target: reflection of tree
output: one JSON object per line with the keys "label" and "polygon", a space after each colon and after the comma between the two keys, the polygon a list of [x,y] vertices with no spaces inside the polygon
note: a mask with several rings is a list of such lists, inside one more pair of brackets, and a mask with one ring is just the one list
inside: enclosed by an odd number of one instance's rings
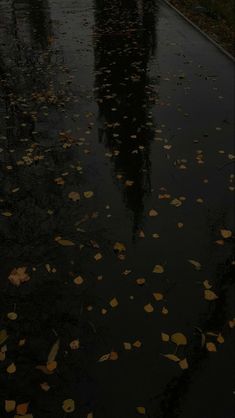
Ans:
{"label": "reflection of tree", "polygon": [[116,175],[123,175],[124,180],[135,181],[132,187],[124,187],[123,192],[127,207],[133,211],[134,217],[134,231],[138,228],[142,216],[144,195],[150,190],[150,144],[153,134],[151,119],[149,112],[152,93],[147,73],[149,60],[156,47],[155,27],[156,23],[156,8],[154,0],[140,1],[132,0],[128,1],[120,0],[113,1],[103,0],[96,0],[95,21],[95,62],[97,101],[99,106],[99,117],[100,123],[99,136],[114,155],[114,165]]}

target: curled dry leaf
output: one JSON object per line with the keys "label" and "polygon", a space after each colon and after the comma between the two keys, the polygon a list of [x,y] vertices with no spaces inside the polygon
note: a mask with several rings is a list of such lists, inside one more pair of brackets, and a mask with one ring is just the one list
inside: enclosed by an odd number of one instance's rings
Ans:
{"label": "curled dry leaf", "polygon": [[171,341],[177,345],[178,346],[183,345],[187,345],[187,339],[183,333],[180,333],[178,332],[171,335]]}
{"label": "curled dry leaf", "polygon": [[26,271],[27,269],[27,267],[20,267],[18,268],[14,268],[11,272],[8,278],[9,280],[14,286],[19,287],[21,284],[30,280],[30,277]]}
{"label": "curled dry leaf", "polygon": [[212,291],[208,289],[205,289],[204,292],[204,298],[209,301],[212,301],[218,299],[218,296]]}
{"label": "curled dry leaf", "polygon": [[66,413],[70,413],[74,412],[75,408],[75,403],[73,399],[67,399],[63,401],[62,408]]}
{"label": "curled dry leaf", "polygon": [[153,273],[157,273],[160,274],[164,272],[164,267],[160,265],[155,265],[153,271]]}
{"label": "curled dry leaf", "polygon": [[221,229],[220,231],[221,235],[224,239],[228,239],[228,238],[232,237],[232,231],[230,230],[225,229]]}

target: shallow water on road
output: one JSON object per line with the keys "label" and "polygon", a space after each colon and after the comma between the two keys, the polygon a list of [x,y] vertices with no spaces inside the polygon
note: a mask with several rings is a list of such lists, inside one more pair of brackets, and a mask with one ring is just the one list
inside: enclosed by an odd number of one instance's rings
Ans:
{"label": "shallow water on road", "polygon": [[113,0],[66,0],[3,0],[0,4],[0,220],[1,247],[0,406],[6,416],[32,414],[33,418],[63,418],[69,415],[78,418],[134,418],[142,415],[151,418],[233,418],[233,381],[234,295],[232,276],[234,261],[232,256],[234,193],[233,63],[163,3],[152,0]]}

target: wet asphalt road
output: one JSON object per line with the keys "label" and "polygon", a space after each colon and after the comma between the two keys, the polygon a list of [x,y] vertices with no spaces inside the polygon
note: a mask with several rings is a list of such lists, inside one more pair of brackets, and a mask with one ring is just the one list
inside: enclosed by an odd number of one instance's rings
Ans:
{"label": "wet asphalt road", "polygon": [[[25,404],[27,418],[137,418],[142,415],[151,418],[233,418],[234,319],[234,303],[232,242],[234,198],[234,125],[234,64],[164,3],[152,1],[63,0],[1,0],[0,5],[0,232],[1,276],[0,308],[0,399],[1,417],[18,417],[21,403]],[[6,400],[14,400],[12,410],[6,413]],[[12,272],[23,281],[18,287],[12,278]],[[174,343],[174,333],[180,333],[180,342]],[[24,267],[24,273],[19,276],[19,267]]]}

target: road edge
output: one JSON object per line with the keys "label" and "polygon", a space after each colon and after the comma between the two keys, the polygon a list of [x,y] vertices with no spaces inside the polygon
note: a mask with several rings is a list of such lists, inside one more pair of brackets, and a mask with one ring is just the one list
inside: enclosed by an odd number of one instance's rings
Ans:
{"label": "road edge", "polygon": [[206,38],[225,55],[231,60],[234,62],[235,62],[235,57],[231,54],[223,47],[212,38],[197,25],[193,22],[178,9],[171,3],[167,0],[160,0],[163,2],[168,5],[168,7],[172,8],[178,14],[192,26]]}

